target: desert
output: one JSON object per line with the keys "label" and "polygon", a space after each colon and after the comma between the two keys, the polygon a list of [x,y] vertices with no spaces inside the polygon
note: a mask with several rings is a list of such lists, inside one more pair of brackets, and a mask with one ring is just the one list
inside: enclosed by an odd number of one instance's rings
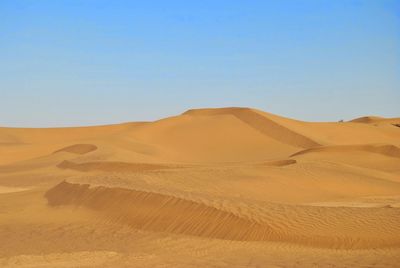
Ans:
{"label": "desert", "polygon": [[398,267],[400,262],[400,129],[400,118],[388,118],[369,116],[343,122],[308,122],[292,119],[250,108],[230,107],[222,108],[191,109],[181,114],[154,121],[85,127],[49,128],[0,128],[0,267]]}

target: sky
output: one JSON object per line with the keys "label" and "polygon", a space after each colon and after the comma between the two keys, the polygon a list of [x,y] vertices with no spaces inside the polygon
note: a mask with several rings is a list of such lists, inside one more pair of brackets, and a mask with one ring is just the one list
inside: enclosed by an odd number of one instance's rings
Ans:
{"label": "sky", "polygon": [[365,115],[378,115],[388,117],[400,116],[400,0],[333,1],[329,0],[201,0],[196,1],[178,0],[161,1],[83,0],[0,0],[0,126],[32,127],[77,126],[153,120],[181,113],[190,108],[236,106],[257,108],[272,113],[307,121],[331,121],[346,120]]}

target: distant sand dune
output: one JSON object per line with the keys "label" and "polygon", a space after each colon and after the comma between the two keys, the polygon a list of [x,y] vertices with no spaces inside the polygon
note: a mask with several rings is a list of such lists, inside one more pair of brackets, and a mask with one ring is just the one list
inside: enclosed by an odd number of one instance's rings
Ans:
{"label": "distant sand dune", "polygon": [[379,121],[385,120],[385,118],[376,116],[364,116],[366,117],[362,117],[351,120],[350,122],[363,123],[373,123]]}
{"label": "distant sand dune", "polygon": [[396,125],[400,124],[400,119],[399,117],[395,118],[387,118],[375,116],[364,116],[366,117],[362,117],[354,119],[348,122],[358,123],[371,124],[391,124],[396,126]]}
{"label": "distant sand dune", "polygon": [[373,123],[387,121],[399,121],[400,119],[399,117],[395,118],[387,118],[376,116],[363,116],[365,117],[361,117],[351,120],[350,121],[350,122],[365,123]]}
{"label": "distant sand dune", "polygon": [[201,116],[208,116],[225,114],[229,114],[233,115],[255,129],[264,134],[272,138],[285,144],[288,144],[297,147],[307,148],[316,146],[320,145],[318,143],[281,125],[273,120],[270,119],[248,108],[225,108],[221,109],[205,109],[189,110],[182,115]]}

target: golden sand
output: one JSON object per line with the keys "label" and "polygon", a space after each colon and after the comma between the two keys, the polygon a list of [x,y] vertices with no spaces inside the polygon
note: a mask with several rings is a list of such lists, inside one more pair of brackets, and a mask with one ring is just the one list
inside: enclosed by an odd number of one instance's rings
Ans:
{"label": "golden sand", "polygon": [[400,118],[365,117],[346,122],[303,122],[247,108],[191,109],[181,115],[156,121],[92,127],[34,129],[14,128],[0,128],[0,267],[399,267],[400,259],[400,127]]}

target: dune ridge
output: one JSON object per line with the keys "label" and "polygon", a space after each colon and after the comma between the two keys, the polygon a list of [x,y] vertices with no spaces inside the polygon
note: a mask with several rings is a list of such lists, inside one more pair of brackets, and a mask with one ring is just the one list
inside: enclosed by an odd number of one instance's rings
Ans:
{"label": "dune ridge", "polygon": [[105,211],[112,214],[120,221],[123,221],[136,228],[147,230],[162,232],[168,232],[201,236],[215,238],[237,240],[259,240],[266,236],[269,231],[268,227],[259,224],[237,216],[231,213],[188,200],[181,199],[156,193],[149,193],[130,189],[98,187],[89,188],[89,185],[72,184],[67,182],[63,182],[44,194],[51,206],[64,205],[82,205],[97,210]]}
{"label": "dune ridge", "polygon": [[369,145],[343,145],[325,146],[317,147],[304,150],[298,152],[290,156],[296,156],[304,154],[321,152],[340,152],[344,153],[354,151],[362,151],[368,153],[374,153],[384,155],[390,157],[400,158],[400,148],[394,145],[388,144],[371,144],[373,145],[367,144]]}
{"label": "dune ridge", "polygon": [[[273,205],[268,205],[268,210],[276,211],[281,210],[286,214],[276,218],[272,215],[257,220],[205,204],[177,197],[151,192],[145,192],[132,189],[112,188],[100,186],[92,187],[87,184],[76,184],[65,181],[46,192],[45,196],[50,206],[71,205],[87,207],[105,213],[111,220],[125,223],[135,228],[158,232],[165,232],[228,240],[247,241],[281,241],[317,247],[354,249],[354,248],[389,247],[400,247],[400,237],[390,238],[393,231],[383,230],[375,234],[370,234],[368,230],[374,230],[380,222],[374,219],[382,217],[382,211],[371,209],[365,213],[353,213],[359,211],[349,208],[326,208]],[[388,210],[389,215],[396,215],[400,221],[400,215],[397,210]],[[331,224],[326,220],[338,216],[340,220],[333,220],[336,224]],[[343,224],[348,226],[348,230],[334,229]],[[364,232],[350,231],[357,226]],[[350,227],[348,223],[354,221],[354,226]],[[310,221],[316,224],[310,226]],[[388,222],[393,228],[393,222]]]}
{"label": "dune ridge", "polygon": [[348,122],[365,123],[373,123],[379,121],[385,120],[385,118],[377,116],[363,116],[365,117],[361,117],[354,119],[353,119]]}
{"label": "dune ridge", "polygon": [[260,132],[280,142],[291,145],[297,147],[307,148],[321,145],[307,137],[295,132],[268,118],[256,112],[252,109],[248,108],[234,108],[205,109],[199,109],[189,110],[182,114],[184,115],[197,116],[209,116],[225,114],[229,114],[233,115],[248,125]]}
{"label": "dune ridge", "polygon": [[400,117],[388,118],[376,116],[363,116],[365,117],[361,117],[348,121],[350,122],[361,123],[372,124],[370,123],[388,122],[400,122]]}

